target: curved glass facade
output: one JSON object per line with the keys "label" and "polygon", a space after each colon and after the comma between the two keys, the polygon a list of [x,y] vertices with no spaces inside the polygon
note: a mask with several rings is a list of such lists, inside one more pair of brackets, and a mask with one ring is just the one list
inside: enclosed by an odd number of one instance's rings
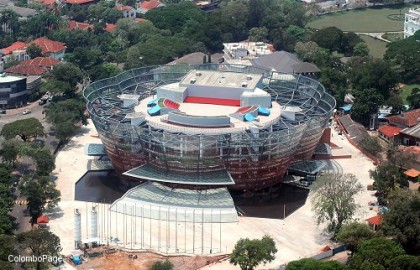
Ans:
{"label": "curved glass facade", "polygon": [[[87,108],[114,167],[120,174],[141,165],[150,164],[164,171],[178,172],[182,174],[202,174],[226,169],[235,181],[235,185],[229,186],[230,189],[245,190],[256,190],[272,186],[280,182],[289,165],[293,162],[306,159],[311,157],[335,106],[335,101],[317,81],[303,76],[273,73],[264,69],[253,67],[208,64],[197,66],[176,65],[147,67],[127,71],[117,76],[92,83],[83,91],[87,102]],[[272,95],[272,100],[277,102],[284,108],[291,107],[299,109],[293,120],[282,117],[263,129],[253,128],[243,130],[225,129],[202,133],[189,130],[172,129],[144,121],[135,125],[125,117],[133,112],[133,108],[123,108],[116,95],[125,94],[135,94],[145,98],[155,94],[155,88],[160,85],[178,82],[191,70],[218,70],[222,67],[224,72],[237,72],[249,74],[263,74],[263,89]]]}

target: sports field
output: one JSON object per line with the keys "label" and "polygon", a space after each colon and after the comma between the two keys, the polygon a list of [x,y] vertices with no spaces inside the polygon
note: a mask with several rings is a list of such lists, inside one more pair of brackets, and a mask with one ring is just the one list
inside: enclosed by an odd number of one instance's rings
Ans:
{"label": "sports field", "polygon": [[403,100],[405,104],[409,104],[408,103],[406,99],[408,95],[409,96],[410,95],[413,88],[420,88],[420,85],[418,84],[412,84],[410,85],[405,85],[402,89],[402,90],[399,95],[400,95],[400,96]]}
{"label": "sports field", "polygon": [[320,16],[316,19],[308,24],[309,27],[320,29],[331,26],[335,26],[344,31],[363,32],[381,32],[402,31],[404,22],[404,13],[411,7],[407,5],[403,7],[393,8],[374,8],[339,12]]}

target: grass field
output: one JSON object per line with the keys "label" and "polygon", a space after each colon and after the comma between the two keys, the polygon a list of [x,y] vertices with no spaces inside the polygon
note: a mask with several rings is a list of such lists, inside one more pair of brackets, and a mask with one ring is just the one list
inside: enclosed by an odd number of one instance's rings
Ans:
{"label": "grass field", "polygon": [[390,20],[387,16],[391,14],[400,14],[400,9],[403,16],[405,12],[409,9],[409,5],[402,8],[381,8],[346,11],[330,14],[320,16],[315,20],[309,23],[308,26],[313,28],[320,29],[331,26],[335,26],[344,31],[363,32],[379,32],[402,31],[404,22],[397,20]]}
{"label": "grass field", "polygon": [[418,87],[416,88],[420,88],[420,84],[410,84],[412,85],[407,85],[403,87],[402,91],[400,92],[400,96],[403,100],[405,104],[408,104],[406,100],[407,96],[409,96],[411,93],[412,89]]}
{"label": "grass field", "polygon": [[376,58],[378,58],[382,59],[385,53],[387,48],[386,47],[387,43],[385,42],[366,35],[360,35],[360,37],[364,40],[368,47],[370,52],[370,55]]}

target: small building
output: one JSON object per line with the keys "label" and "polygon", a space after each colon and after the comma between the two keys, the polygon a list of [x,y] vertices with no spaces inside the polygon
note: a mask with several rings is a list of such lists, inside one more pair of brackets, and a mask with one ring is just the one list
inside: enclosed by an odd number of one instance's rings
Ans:
{"label": "small building", "polygon": [[294,74],[299,74],[311,77],[315,77],[321,71],[316,65],[306,62],[301,61],[297,56],[291,53],[284,51],[277,51],[268,55],[264,55],[257,58],[251,60],[252,65],[269,69],[276,72]]}
{"label": "small building", "polygon": [[420,30],[420,8],[414,9],[416,8],[412,8],[405,14],[404,29],[404,38],[410,37],[410,36],[414,35],[415,32]]}
{"label": "small building", "polygon": [[401,128],[391,125],[383,125],[378,128],[378,131],[379,137],[383,139],[388,142],[399,142],[399,136]]}
{"label": "small building", "polygon": [[33,59],[29,59],[22,62],[15,66],[13,66],[7,69],[6,72],[10,74],[28,76],[41,76],[45,74],[49,71],[52,70],[53,66],[59,63],[60,63],[60,61],[49,57],[37,57]]}
{"label": "small building", "polygon": [[151,10],[152,10],[159,7],[165,6],[166,5],[156,0],[152,0],[150,1],[143,1],[139,4],[138,4],[137,8],[137,12],[144,14]]}
{"label": "small building", "polygon": [[410,111],[404,112],[398,115],[389,116],[388,119],[389,123],[396,126],[403,128],[413,127],[413,126],[417,125],[420,121],[420,109],[416,109]]}
{"label": "small building", "polygon": [[28,97],[26,78],[24,78],[2,74],[0,77],[0,107],[3,109],[7,109],[21,107],[26,105]]}
{"label": "small building", "polygon": [[238,43],[223,43],[224,48],[223,50],[224,56],[223,54],[224,62],[231,64],[240,64],[251,65],[251,62],[249,60],[265,55],[270,55],[274,53],[274,48],[272,44],[261,42],[255,42],[243,41]]}
{"label": "small building", "polygon": [[64,4],[65,3],[68,5],[75,5],[88,6],[92,4],[94,4],[98,1],[94,0],[64,0]]}
{"label": "small building", "polygon": [[382,218],[379,214],[375,216],[367,219],[365,220],[369,223],[367,224],[372,227],[374,231],[378,231],[380,228],[382,222]]}
{"label": "small building", "polygon": [[68,25],[67,29],[70,30],[79,29],[83,31],[85,31],[89,29],[93,30],[93,25],[86,23],[78,22],[74,20],[70,20],[68,24]]}
{"label": "small building", "polygon": [[114,24],[109,24],[107,23],[104,29],[105,31],[110,32],[114,32],[116,29],[116,25]]}
{"label": "small building", "polygon": [[401,140],[403,145],[410,146],[420,146],[420,123],[412,127],[406,128],[400,131]]}
{"label": "small building", "polygon": [[4,10],[11,10],[13,11],[18,15],[20,20],[25,20],[29,17],[33,16],[38,13],[35,9],[28,8],[15,6],[13,2],[14,1],[4,0],[0,0],[0,12]]}
{"label": "small building", "polygon": [[27,55],[26,50],[28,44],[18,41],[12,44],[8,47],[1,49],[2,57],[4,62],[6,63],[16,61],[21,61],[29,59],[29,55]]}
{"label": "small building", "polygon": [[122,12],[125,19],[126,18],[136,18],[136,11],[133,7],[124,5],[117,5],[117,6],[113,8],[115,9]]}
{"label": "small building", "polygon": [[42,55],[47,56],[57,60],[61,60],[64,56],[66,48],[65,43],[60,42],[51,40],[45,37],[41,37],[31,42],[39,46],[42,50]]}

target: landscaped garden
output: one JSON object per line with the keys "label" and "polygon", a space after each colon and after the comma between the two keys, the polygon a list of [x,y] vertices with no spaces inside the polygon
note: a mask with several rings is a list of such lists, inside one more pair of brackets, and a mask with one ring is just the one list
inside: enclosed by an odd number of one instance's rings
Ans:
{"label": "landscaped garden", "polygon": [[403,31],[403,27],[404,15],[408,10],[410,6],[406,5],[393,8],[372,8],[339,12],[320,16],[316,19],[308,24],[309,27],[320,29],[331,26],[335,26],[344,31],[363,32],[382,32]]}
{"label": "landscaped garden", "polygon": [[365,42],[369,49],[369,54],[375,58],[379,58],[382,59],[385,53],[387,48],[386,47],[387,43],[378,39],[376,39],[370,36],[364,35],[359,35]]}

